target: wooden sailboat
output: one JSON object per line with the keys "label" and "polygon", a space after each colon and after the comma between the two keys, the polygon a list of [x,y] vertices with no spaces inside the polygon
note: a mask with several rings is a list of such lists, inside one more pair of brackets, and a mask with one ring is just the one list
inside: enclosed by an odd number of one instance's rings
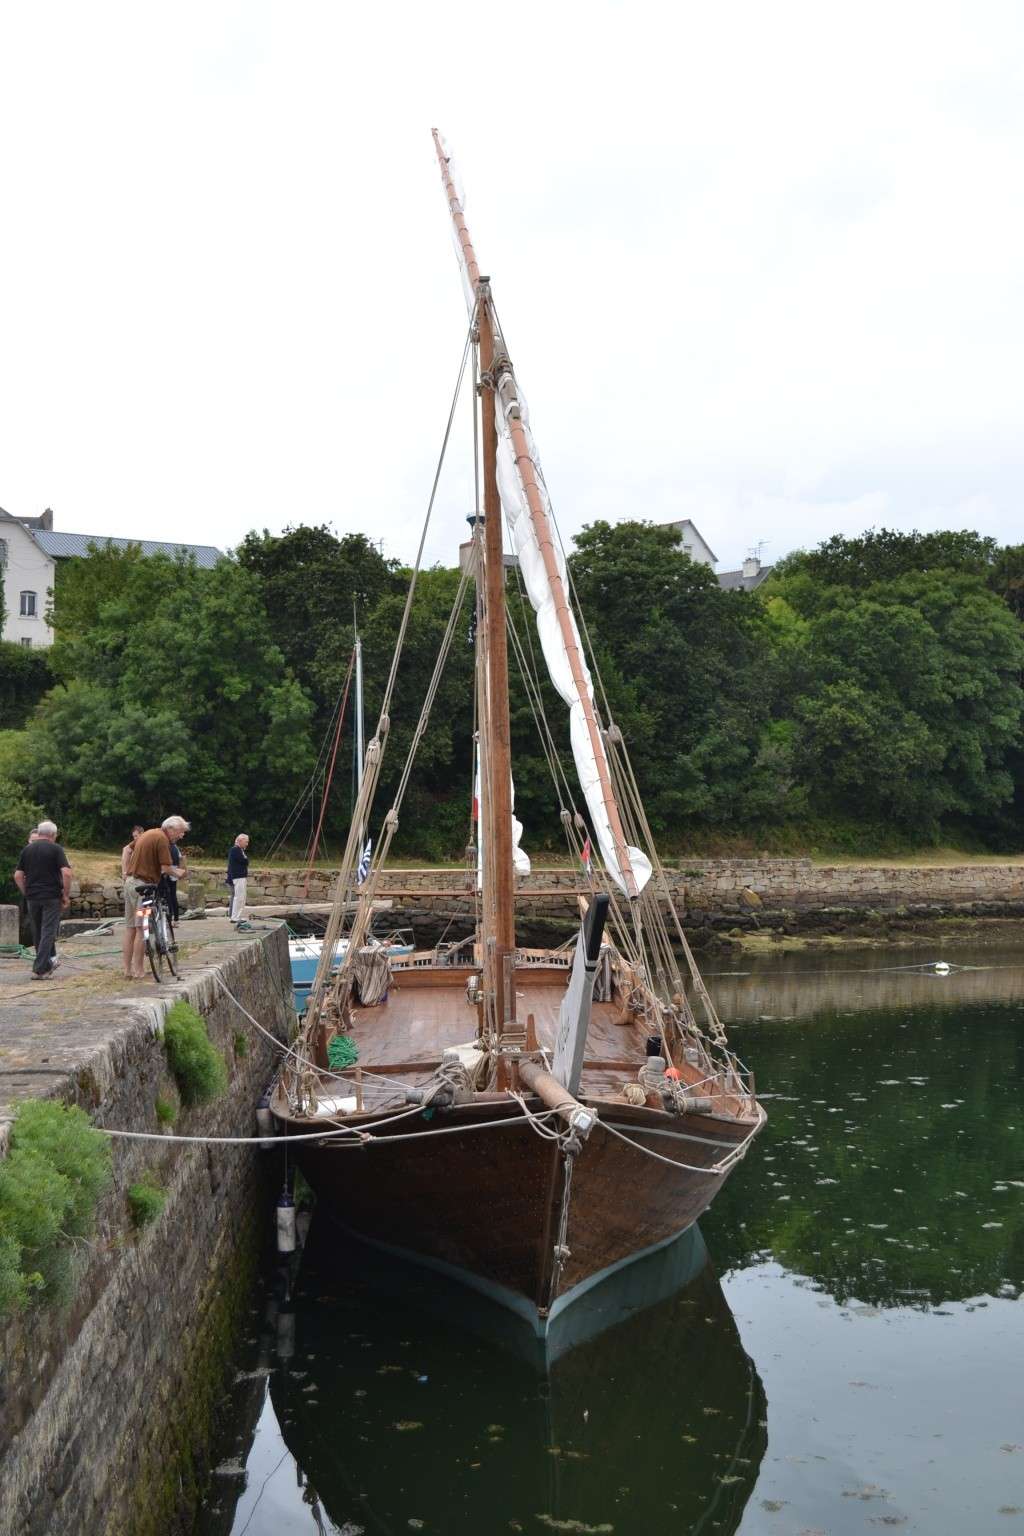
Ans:
{"label": "wooden sailboat", "polygon": [[[508,1303],[543,1331],[556,1313],[610,1271],[670,1241],[697,1220],[765,1122],[751,1077],[733,1054],[695,966],[656,855],[621,734],[599,713],[526,408],[496,315],[489,279],[480,274],[447,150],[435,130],[435,143],[467,292],[483,466],[483,513],[474,517],[471,569],[476,575],[479,826],[479,927],[470,941],[392,957],[369,937],[376,878],[396,829],[411,757],[367,870],[363,840],[387,736],[397,653],[363,780],[302,1034],[274,1092],[273,1107],[322,1206],[361,1236],[449,1272]],[[581,887],[582,924],[575,950],[524,949],[515,942],[515,878],[526,864],[513,811],[502,515],[508,521],[550,679],[568,706],[573,756],[586,813],[567,807],[561,813],[570,846],[599,849]],[[467,569],[412,745],[423,732],[468,578]],[[690,1004],[680,970],[680,956],[702,1019]],[[347,939],[341,967],[331,974],[340,939]]]}

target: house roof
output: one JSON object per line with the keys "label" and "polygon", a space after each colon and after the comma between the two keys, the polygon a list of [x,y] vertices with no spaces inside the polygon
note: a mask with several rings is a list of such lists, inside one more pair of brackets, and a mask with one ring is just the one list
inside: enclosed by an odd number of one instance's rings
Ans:
{"label": "house roof", "polygon": [[136,544],[144,556],[163,554],[174,556],[181,552],[194,557],[198,566],[207,569],[213,568],[223,556],[217,547],[140,539],[129,539],[32,529],[33,536],[44,552],[56,559],[88,555],[92,544],[98,548],[109,547],[125,550]]}
{"label": "house roof", "polygon": [[680,541],[682,541],[685,530],[689,529],[704,546],[707,550],[713,563],[717,563],[718,558],[690,517],[676,520],[662,526],[672,527],[678,530]]}
{"label": "house roof", "polygon": [[772,570],[772,566],[761,566],[751,575],[746,575],[743,569],[718,573],[717,578],[720,587],[726,590],[743,590],[750,591],[756,588],[765,580]]}

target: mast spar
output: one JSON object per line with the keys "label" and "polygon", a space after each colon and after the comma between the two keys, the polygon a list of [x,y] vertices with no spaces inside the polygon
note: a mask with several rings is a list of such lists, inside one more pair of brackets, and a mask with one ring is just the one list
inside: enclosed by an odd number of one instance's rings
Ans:
{"label": "mast spar", "polygon": [[[631,901],[638,897],[652,870],[643,852],[628,845],[615,793],[588,672],[568,597],[563,561],[556,548],[543,481],[515,377],[493,308],[488,278],[482,278],[442,138],[436,128],[432,132],[464,273],[474,295],[480,330],[481,365],[493,399],[493,410],[484,409],[485,475],[492,475],[494,516],[485,497],[489,565],[492,536],[497,542],[497,565],[501,568],[501,532],[490,525],[500,521],[497,457],[499,448],[504,455],[503,498],[509,472],[518,484],[515,538],[532,604],[536,610],[542,646],[554,684],[569,705],[574,756],[606,867]],[[536,559],[530,562],[523,543],[530,540]],[[548,606],[552,624],[542,622],[541,607]],[[502,648],[505,652],[502,590]],[[530,565],[536,565],[536,581],[531,579]],[[520,529],[522,523],[529,524],[529,535]],[[536,582],[544,584],[539,596]]]}
{"label": "mast spar", "polygon": [[492,1024],[504,1045],[514,1049],[521,1031],[516,1028],[514,969],[515,948],[511,754],[508,685],[508,669],[501,506],[496,476],[497,432],[493,400],[495,385],[495,325],[489,280],[482,276],[437,129],[433,137],[462,259],[474,294],[481,378],[484,508],[484,609],[487,671],[484,683],[488,730],[481,734],[487,756],[481,755],[482,824],[488,838],[489,856],[483,860],[484,969],[485,993],[493,1007]]}

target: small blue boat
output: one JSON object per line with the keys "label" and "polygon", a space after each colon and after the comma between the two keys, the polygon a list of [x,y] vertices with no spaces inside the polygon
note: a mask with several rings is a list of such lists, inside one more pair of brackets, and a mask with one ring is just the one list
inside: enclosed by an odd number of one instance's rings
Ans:
{"label": "small blue boat", "polygon": [[[304,1013],[323,950],[323,939],[310,937],[289,939],[289,954],[295,1009],[300,1016]],[[412,954],[414,945],[397,935],[385,941],[388,954],[392,956]],[[348,948],[348,940],[343,938],[338,941],[335,947],[332,973],[340,967]]]}

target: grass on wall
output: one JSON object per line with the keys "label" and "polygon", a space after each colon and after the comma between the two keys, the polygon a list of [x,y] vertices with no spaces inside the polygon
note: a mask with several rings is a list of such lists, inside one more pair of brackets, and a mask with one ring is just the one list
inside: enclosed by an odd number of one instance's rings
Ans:
{"label": "grass on wall", "polygon": [[169,1065],[176,1082],[182,1102],[187,1108],[208,1102],[222,1094],[228,1086],[228,1069],[224,1058],[210,1040],[205,1020],[185,1000],[180,1000],[171,1008],[164,1025],[164,1043]]}
{"label": "grass on wall", "polygon": [[108,1139],[94,1127],[82,1109],[51,1100],[35,1100],[20,1105],[12,1126],[9,1156],[0,1162],[0,1314],[24,1306],[29,1300],[58,1301],[69,1299],[74,1287],[75,1255],[93,1231],[97,1201],[111,1177],[111,1151]]}

